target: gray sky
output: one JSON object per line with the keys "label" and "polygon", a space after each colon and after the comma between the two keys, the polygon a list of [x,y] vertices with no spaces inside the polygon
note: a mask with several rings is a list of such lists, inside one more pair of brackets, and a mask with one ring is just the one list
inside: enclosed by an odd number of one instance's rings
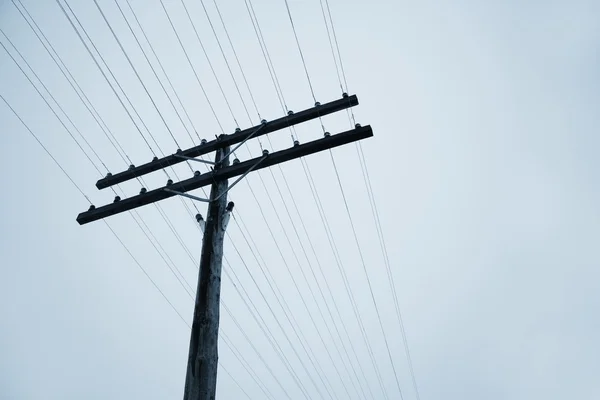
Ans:
{"label": "gray sky", "polygon": [[[600,2],[579,0],[568,2],[406,2],[329,0],[350,92],[359,96],[356,121],[372,125],[376,136],[362,143],[384,233],[421,399],[599,399],[599,309],[600,223],[597,150],[600,143],[600,57]],[[74,218],[89,205],[2,101],[0,146],[4,185],[0,223],[0,397],[4,399],[164,399],[182,396],[190,331],[102,221],[79,227]],[[252,175],[229,194],[236,203],[236,220],[229,224],[221,298],[244,331],[222,307],[221,329],[275,399],[286,398],[275,376],[293,400],[305,398],[237,292],[247,293],[311,398],[329,398],[321,379],[339,399],[364,397],[352,387],[352,368],[363,368],[359,384],[377,400],[384,398],[300,160]],[[356,146],[351,145],[333,151],[404,398],[416,399]],[[153,156],[55,2],[23,1],[134,164],[148,162]],[[391,400],[400,396],[330,156],[327,152],[306,158],[333,234],[385,388]],[[114,194],[93,186],[100,176],[4,50],[0,49],[0,91],[96,206],[111,202]],[[0,1],[0,26],[21,52],[111,172],[127,168],[10,0]],[[158,1],[130,1],[201,138],[209,139],[221,132]],[[294,39],[284,0],[253,2],[288,108],[298,111],[314,104]],[[72,0],[70,4],[166,155],[177,147],[92,1]],[[275,119],[283,114],[243,0],[230,0],[219,6],[262,118]],[[319,0],[289,1],[317,101],[328,102],[341,96]],[[160,203],[190,256],[153,205],[139,209],[139,215],[184,277],[195,289],[201,235],[179,199]],[[238,123],[243,129],[259,121],[211,0],[204,1],[251,116],[249,121],[199,1],[185,1]],[[106,220],[181,315],[191,324],[193,303],[130,214],[123,214]],[[182,148],[199,141],[186,118],[183,127],[112,0],[98,1]],[[237,127],[179,1],[164,1],[226,134]],[[218,381],[219,399],[247,399],[234,380],[254,399],[268,398],[221,338],[220,369]],[[314,358],[315,371],[260,269],[270,272]],[[261,139],[267,149],[282,149],[292,145],[289,130]],[[321,137],[321,127],[314,121],[297,127],[298,140],[305,142]],[[337,133],[350,127],[345,113],[323,119],[326,130]],[[351,341],[335,332],[343,326],[336,313],[333,324],[325,306],[338,307]],[[164,185],[167,176],[158,172],[146,178],[149,189]],[[260,153],[258,142],[237,153],[241,160]],[[138,193],[140,184],[134,181],[121,186],[129,196]],[[312,270],[322,288],[330,284],[323,303]],[[183,179],[192,173],[183,165],[175,171]],[[346,363],[342,343],[353,361]],[[253,237],[252,252],[244,238]],[[118,0],[129,17],[127,2]],[[107,171],[90,152],[103,174]]]}

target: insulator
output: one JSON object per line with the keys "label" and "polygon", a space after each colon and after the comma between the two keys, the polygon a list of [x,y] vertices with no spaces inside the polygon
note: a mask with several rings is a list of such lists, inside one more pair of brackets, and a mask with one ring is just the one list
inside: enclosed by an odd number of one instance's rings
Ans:
{"label": "insulator", "polygon": [[315,107],[321,106],[321,103],[317,101],[316,103],[315,101]]}
{"label": "insulator", "polygon": [[182,153],[182,151],[179,147],[176,151],[176,154],[178,154]]}
{"label": "insulator", "polygon": [[324,135],[324,137],[329,137],[331,135],[330,132],[325,132]]}
{"label": "insulator", "polygon": [[267,120],[266,119],[262,119],[261,122],[261,124],[266,124],[267,122]]}
{"label": "insulator", "polygon": [[345,91],[342,95],[343,98],[347,98],[348,96],[348,95]]}
{"label": "insulator", "polygon": [[300,144],[298,140],[294,140],[294,146],[299,146],[299,144]]}
{"label": "insulator", "polygon": [[207,143],[207,140],[206,139],[202,139],[201,142],[202,146],[203,145]]}
{"label": "insulator", "polygon": [[112,177],[112,173],[111,172],[107,172],[106,176],[107,178]]}
{"label": "insulator", "polygon": [[269,154],[269,151],[267,149],[263,149],[263,155],[265,156]]}
{"label": "insulator", "polygon": [[199,171],[195,171],[194,174],[195,177],[200,176],[200,172]]}
{"label": "insulator", "polygon": [[167,187],[168,186],[173,184],[173,180],[172,179],[168,179],[167,183]]}
{"label": "insulator", "polygon": [[238,158],[234,158],[233,163],[233,164],[237,164],[241,162],[240,161]]}
{"label": "insulator", "polygon": [[88,210],[88,211],[92,211],[95,210],[96,207],[94,207],[96,206],[92,204],[92,206],[91,204]]}
{"label": "insulator", "polygon": [[132,163],[129,167],[129,170],[131,170],[135,168],[135,167]]}
{"label": "insulator", "polygon": [[158,157],[154,156],[152,160],[154,162],[158,161]]}
{"label": "insulator", "polygon": [[236,134],[237,133],[241,132],[241,130],[238,126],[235,130]]}
{"label": "insulator", "polygon": [[140,189],[140,194],[145,194],[147,191],[147,189],[143,187]]}
{"label": "insulator", "polygon": [[121,200],[120,196],[116,195],[118,196],[115,196],[114,201],[114,203],[116,203],[120,201]]}
{"label": "insulator", "polygon": [[355,123],[355,128],[361,128],[361,126],[358,122],[356,125]]}
{"label": "insulator", "polygon": [[289,110],[287,114],[289,116],[293,115],[294,114],[292,110]]}

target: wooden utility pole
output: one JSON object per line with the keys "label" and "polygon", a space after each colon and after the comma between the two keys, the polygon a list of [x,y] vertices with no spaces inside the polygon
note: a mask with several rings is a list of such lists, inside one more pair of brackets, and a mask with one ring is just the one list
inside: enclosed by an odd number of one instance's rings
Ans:
{"label": "wooden utility pole", "polygon": [[[223,246],[226,226],[234,203],[227,204],[227,192],[250,172],[374,136],[371,127],[357,125],[353,129],[333,135],[326,132],[322,138],[301,144],[297,139],[292,147],[271,153],[264,149],[261,156],[241,162],[236,159],[229,165],[229,155],[239,147],[251,139],[358,105],[358,98],[344,94],[342,98],[325,104],[316,103],[314,107],[297,113],[290,111],[286,116],[270,121],[263,120],[259,125],[227,135],[223,134],[211,141],[202,140],[201,144],[185,150],[178,149],[174,154],[160,158],[154,157],[150,162],[137,166],[131,165],[129,169],[114,175],[110,173],[95,184],[99,190],[187,161],[203,162],[213,165],[212,171],[202,174],[197,170],[193,177],[174,183],[170,178],[165,186],[153,190],[141,189],[139,194],[125,199],[116,196],[114,202],[97,208],[93,204],[88,211],[78,214],[77,221],[81,225],[176,196],[182,196],[208,203],[208,213],[205,221],[203,241],[191,334],[184,394],[184,400],[215,400],[218,363],[219,308]],[[187,193],[191,191],[211,184],[210,199],[203,199]],[[215,163],[196,158],[215,151]],[[228,178],[240,177],[229,186]]]}
{"label": "wooden utility pole", "polygon": [[[211,187],[210,198],[203,238],[192,328],[184,393],[184,400],[215,400],[218,360],[219,303],[221,286],[221,275],[224,239],[225,235],[224,217],[227,212],[227,196],[228,180],[214,181]],[[229,165],[229,147],[216,150],[215,163],[215,171]]]}

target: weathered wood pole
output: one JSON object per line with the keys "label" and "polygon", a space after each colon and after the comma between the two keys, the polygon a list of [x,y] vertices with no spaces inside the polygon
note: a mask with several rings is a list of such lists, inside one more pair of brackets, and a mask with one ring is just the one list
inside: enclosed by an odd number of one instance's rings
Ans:
{"label": "weathered wood pole", "polygon": [[[210,200],[203,237],[193,321],[192,326],[184,394],[184,400],[214,400],[216,391],[218,360],[218,337],[220,309],[221,274],[225,231],[223,224],[223,219],[227,206],[227,196],[228,180],[220,180],[214,182],[211,187]],[[215,170],[229,165],[229,156],[222,161],[222,157],[229,153],[229,147],[216,150],[215,163]]]}

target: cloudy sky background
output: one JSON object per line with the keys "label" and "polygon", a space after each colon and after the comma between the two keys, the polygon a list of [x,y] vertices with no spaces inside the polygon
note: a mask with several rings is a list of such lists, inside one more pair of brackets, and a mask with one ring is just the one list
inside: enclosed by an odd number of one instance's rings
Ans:
{"label": "cloudy sky background", "polygon": [[[421,399],[599,399],[599,317],[600,220],[597,154],[600,123],[600,3],[592,1],[502,2],[329,1],[351,94],[358,94],[357,122],[372,125],[376,136],[362,143],[387,245]],[[4,186],[0,223],[0,397],[8,399],[133,398],[164,399],[182,396],[190,331],[102,221],[79,227],[74,218],[90,206],[2,101],[0,147]],[[352,367],[364,369],[360,379],[367,398],[384,399],[301,163],[297,160],[252,175],[229,193],[236,204],[236,220],[229,224],[221,299],[241,326],[222,308],[221,331],[275,398],[304,398],[237,291],[248,294],[311,398],[328,398],[325,384],[335,399],[364,398],[351,384]],[[170,258],[194,289],[202,235],[179,198],[160,203],[178,238],[153,205],[138,210],[141,218],[162,247],[162,258],[129,213],[106,220],[180,314],[190,323],[194,304],[167,267]],[[405,400],[416,399],[356,146],[352,144],[333,151]],[[55,2],[23,0],[28,9],[135,164],[147,163],[153,156]],[[326,152],[305,158],[318,191],[390,399],[400,398],[330,155]],[[100,176],[4,50],[0,49],[0,92],[97,206],[113,201],[114,193],[93,186]],[[0,25],[113,174],[127,168],[12,3],[0,1]],[[158,1],[129,0],[202,138],[221,133]],[[289,109],[298,111],[314,104],[283,2],[253,1]],[[166,155],[177,148],[92,1],[72,0],[71,5]],[[243,0],[227,0],[218,3],[262,117],[270,120],[283,115]],[[318,102],[339,99],[341,92],[318,0],[288,1]],[[212,2],[206,1],[207,8],[250,112],[249,121],[199,1],[185,1],[241,128],[259,123]],[[193,144],[151,71],[113,1],[98,1],[182,148]],[[226,133],[236,126],[179,1],[164,1]],[[219,399],[268,398],[221,337],[220,369],[217,394]],[[313,368],[261,270],[271,273],[323,375]],[[261,139],[267,149],[282,149],[292,145],[289,130]],[[296,129],[301,143],[321,137],[321,126],[313,121]],[[322,120],[333,134],[350,128],[345,112]],[[336,335],[342,321],[326,317],[334,298],[351,340]],[[240,160],[260,154],[258,142],[238,151]],[[164,185],[167,176],[159,173],[146,177],[149,189]],[[331,289],[322,301],[311,269],[322,287],[326,279]],[[140,184],[134,181],[121,186],[129,196],[138,193]],[[185,179],[192,173],[182,164],[176,174]],[[342,342],[354,361],[346,363]],[[0,40],[15,55],[4,35]],[[118,0],[129,17],[127,2]]]}

